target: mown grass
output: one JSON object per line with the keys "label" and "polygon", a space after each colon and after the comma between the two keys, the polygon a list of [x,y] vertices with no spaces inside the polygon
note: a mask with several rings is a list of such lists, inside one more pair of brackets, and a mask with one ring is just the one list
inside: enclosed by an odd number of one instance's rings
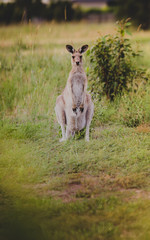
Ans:
{"label": "mown grass", "polygon": [[[150,229],[149,218],[150,210],[149,197],[150,129],[149,121],[150,117],[150,91],[149,82],[145,85],[141,83],[137,93],[133,93],[129,96],[125,95],[121,100],[117,99],[113,104],[104,99],[99,103],[95,101],[95,111],[91,129],[91,141],[87,144],[79,134],[75,139],[59,144],[60,130],[54,112],[55,100],[64,87],[71,67],[70,58],[65,49],[65,44],[69,43],[79,47],[83,43],[88,43],[91,47],[100,30],[100,34],[113,33],[114,24],[91,25],[83,24],[64,24],[58,25],[53,23],[36,26],[31,24],[20,26],[0,27],[1,36],[0,45],[0,134],[0,235],[1,239],[55,239],[59,240],[90,239],[150,239]],[[150,69],[149,58],[149,50],[150,32],[135,32],[132,37],[133,42],[137,41],[144,51],[144,58],[137,60],[140,66]],[[85,69],[90,65],[86,55],[84,59]]]}

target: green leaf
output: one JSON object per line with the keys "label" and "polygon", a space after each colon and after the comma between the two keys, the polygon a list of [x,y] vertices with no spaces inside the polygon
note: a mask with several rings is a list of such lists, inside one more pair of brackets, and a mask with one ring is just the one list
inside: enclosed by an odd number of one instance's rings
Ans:
{"label": "green leaf", "polygon": [[131,22],[127,22],[126,24],[125,22],[125,26],[131,26]]}
{"label": "green leaf", "polygon": [[126,29],[125,32],[129,35],[130,35],[131,37],[132,33]]}

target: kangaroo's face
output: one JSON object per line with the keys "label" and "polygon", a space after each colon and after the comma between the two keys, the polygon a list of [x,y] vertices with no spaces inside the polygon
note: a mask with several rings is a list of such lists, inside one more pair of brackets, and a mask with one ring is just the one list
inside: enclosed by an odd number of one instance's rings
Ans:
{"label": "kangaroo's face", "polygon": [[77,51],[75,51],[72,55],[71,61],[72,65],[77,65],[78,66],[82,64],[82,54],[81,54]]}
{"label": "kangaroo's face", "polygon": [[72,66],[81,66],[82,64],[82,54],[88,49],[88,45],[84,45],[79,49],[77,51],[70,45],[66,45],[66,49],[72,54],[71,60]]}

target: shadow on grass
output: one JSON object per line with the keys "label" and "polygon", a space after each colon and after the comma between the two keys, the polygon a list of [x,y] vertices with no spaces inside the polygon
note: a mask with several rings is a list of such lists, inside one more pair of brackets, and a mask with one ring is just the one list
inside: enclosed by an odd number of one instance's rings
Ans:
{"label": "shadow on grass", "polygon": [[40,226],[36,221],[36,219],[34,215],[35,211],[35,210],[29,207],[28,210],[26,208],[18,206],[14,206],[14,204],[11,198],[5,193],[1,190],[0,191],[0,213],[1,211],[0,218],[0,239],[3,240],[14,240],[18,239],[25,240],[33,240],[35,239],[40,240],[44,240],[45,238],[42,232],[42,230]]}

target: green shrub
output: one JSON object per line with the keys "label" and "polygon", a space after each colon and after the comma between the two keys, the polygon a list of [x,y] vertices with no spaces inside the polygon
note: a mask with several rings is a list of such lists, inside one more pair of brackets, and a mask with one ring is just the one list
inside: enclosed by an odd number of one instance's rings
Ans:
{"label": "green shrub", "polygon": [[89,80],[91,91],[94,97],[98,98],[100,101],[102,96],[106,96],[109,100],[113,101],[116,96],[121,96],[125,92],[136,91],[136,88],[138,88],[138,83],[139,79],[142,80],[147,80],[146,73],[145,75],[145,70],[138,68],[135,61],[136,57],[140,55],[139,50],[138,52],[134,51],[131,45],[131,41],[125,37],[125,32],[128,32],[128,26],[130,26],[130,22],[122,20],[123,21],[118,22],[118,30],[115,36],[107,35],[98,39],[95,45],[89,51],[91,67],[90,70],[90,76]]}

